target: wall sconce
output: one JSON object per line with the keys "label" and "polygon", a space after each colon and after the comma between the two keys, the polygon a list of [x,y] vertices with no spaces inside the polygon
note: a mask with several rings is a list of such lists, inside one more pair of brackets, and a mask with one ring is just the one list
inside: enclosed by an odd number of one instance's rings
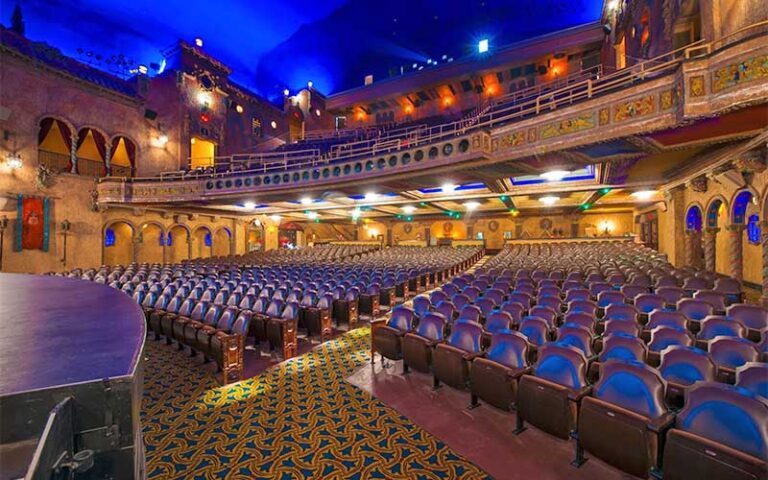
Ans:
{"label": "wall sconce", "polygon": [[2,271],[2,264],[4,245],[4,233],[7,228],[9,223],[9,219],[4,214],[0,220],[0,271]]}
{"label": "wall sconce", "polygon": [[613,225],[611,222],[607,221],[603,221],[601,224],[601,231],[602,229],[604,235],[606,236],[610,236],[611,231],[613,230]]}
{"label": "wall sconce", "polygon": [[63,257],[61,260],[66,269],[67,255],[67,239],[68,233],[71,229],[72,225],[69,221],[65,219],[61,224],[60,227],[62,231],[63,237]]}
{"label": "wall sconce", "polygon": [[5,165],[9,168],[13,170],[19,169],[23,166],[23,162],[20,154],[13,152],[15,153],[8,153],[5,160]]}

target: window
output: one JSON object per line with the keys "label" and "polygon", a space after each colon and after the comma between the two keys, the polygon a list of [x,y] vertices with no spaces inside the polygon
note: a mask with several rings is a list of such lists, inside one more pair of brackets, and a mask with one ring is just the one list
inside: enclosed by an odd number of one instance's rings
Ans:
{"label": "window", "polygon": [[172,244],[172,234],[170,231],[168,234],[167,232],[167,237],[166,246],[171,246]]}
{"label": "window", "polygon": [[504,231],[503,234],[503,238],[506,240],[512,239],[513,238],[512,233],[512,231]]}
{"label": "window", "polygon": [[162,232],[160,232],[159,237],[159,244],[160,246],[164,246],[164,236]]}
{"label": "window", "polygon": [[476,239],[479,240],[483,240],[484,238],[484,232],[480,231],[479,230],[476,234]]}
{"label": "window", "polygon": [[116,239],[115,233],[113,229],[106,229],[105,233],[104,242],[104,246],[107,247],[111,247],[115,245]]}
{"label": "window", "polygon": [[212,246],[212,234],[209,232],[205,234],[204,242],[205,246],[209,247]]}
{"label": "window", "polygon": [[747,233],[748,241],[753,244],[758,245],[760,244],[761,234],[761,228],[759,224],[759,217],[756,213],[748,217],[747,229]]}

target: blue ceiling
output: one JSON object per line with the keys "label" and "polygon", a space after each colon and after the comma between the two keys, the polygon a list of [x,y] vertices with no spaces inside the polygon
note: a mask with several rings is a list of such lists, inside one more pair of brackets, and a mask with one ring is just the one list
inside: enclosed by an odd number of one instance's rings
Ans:
{"label": "blue ceiling", "polygon": [[[234,80],[270,98],[277,98],[285,87],[296,90],[311,80],[321,92],[331,93],[361,85],[366,74],[373,74],[378,81],[405,66],[406,72],[415,62],[425,66],[427,59],[441,60],[443,55],[456,58],[473,53],[479,39],[489,37],[492,47],[598,20],[602,9],[602,0],[272,0],[222,1],[184,0],[142,0],[120,1],[86,0],[20,0],[28,38],[49,43],[70,55],[108,71],[116,69],[113,58],[123,54],[123,64],[155,66],[154,72],[162,65],[163,51],[180,39],[204,38],[204,50],[232,67]],[[0,0],[0,12],[3,24],[8,25],[17,0]]]}

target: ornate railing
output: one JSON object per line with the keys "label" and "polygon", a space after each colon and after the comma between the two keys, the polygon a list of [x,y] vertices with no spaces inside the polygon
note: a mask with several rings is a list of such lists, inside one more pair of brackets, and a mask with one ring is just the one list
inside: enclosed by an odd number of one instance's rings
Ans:
{"label": "ornate railing", "polygon": [[71,167],[70,162],[72,156],[43,150],[38,150],[38,160],[39,164],[44,165],[56,173],[62,173],[69,172]]}

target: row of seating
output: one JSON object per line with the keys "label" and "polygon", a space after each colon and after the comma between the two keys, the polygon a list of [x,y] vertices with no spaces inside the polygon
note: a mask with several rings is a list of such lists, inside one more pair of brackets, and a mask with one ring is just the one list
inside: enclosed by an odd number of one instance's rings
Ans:
{"label": "row of seating", "polygon": [[[432,374],[435,388],[442,382],[471,392],[471,405],[477,405],[479,398],[499,408],[517,411],[518,432],[523,431],[525,421],[562,438],[576,438],[576,464],[583,462],[583,449],[628,472],[643,477],[663,471],[666,478],[764,478],[766,469],[768,370],[757,344],[748,339],[750,329],[762,336],[762,355],[766,359],[765,340],[768,312],[754,305],[730,304],[720,316],[713,316],[714,306],[699,311],[701,299],[681,298],[672,306],[665,302],[640,316],[636,297],[598,307],[597,301],[602,291],[589,293],[588,298],[568,298],[568,280],[582,283],[596,265],[601,276],[612,270],[641,271],[649,267],[668,271],[663,260],[634,246],[598,245],[564,246],[565,257],[558,247],[540,245],[528,249],[548,253],[554,268],[548,270],[545,259],[536,258],[537,268],[530,269],[529,259],[506,255],[504,262],[494,258],[472,275],[464,274],[429,295],[414,298],[413,309],[397,307],[388,322],[374,322],[372,352],[403,362],[404,372],[413,369]],[[560,258],[568,258],[570,266],[557,266]],[[550,274],[563,267],[562,279]],[[458,294],[460,309],[452,304]]]}

